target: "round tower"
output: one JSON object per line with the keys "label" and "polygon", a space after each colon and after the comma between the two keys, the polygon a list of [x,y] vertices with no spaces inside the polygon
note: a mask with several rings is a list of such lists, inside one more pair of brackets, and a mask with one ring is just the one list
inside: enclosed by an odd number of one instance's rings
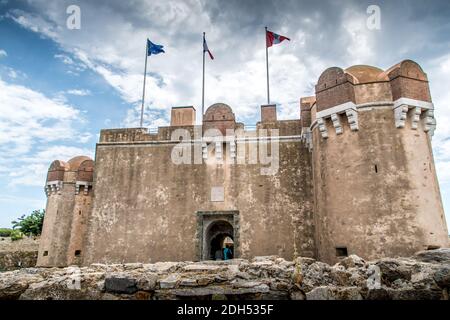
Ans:
{"label": "round tower", "polygon": [[94,163],[90,158],[84,156],[80,156],[72,159],[67,162],[56,160],[52,162],[48,171],[45,189],[47,200],[46,210],[39,248],[37,266],[66,266],[70,264],[81,264],[81,249],[85,231],[86,217],[90,210],[91,204],[91,194]]}
{"label": "round tower", "polygon": [[314,178],[316,235],[318,259],[332,263],[347,255],[356,254],[368,260],[386,256],[407,256],[417,251],[448,246],[448,233],[433,158],[431,144],[435,123],[427,77],[418,64],[407,59],[386,71],[370,66],[354,66],[345,70],[336,67],[328,69],[322,73],[316,86],[316,101],[311,108],[312,153]]}

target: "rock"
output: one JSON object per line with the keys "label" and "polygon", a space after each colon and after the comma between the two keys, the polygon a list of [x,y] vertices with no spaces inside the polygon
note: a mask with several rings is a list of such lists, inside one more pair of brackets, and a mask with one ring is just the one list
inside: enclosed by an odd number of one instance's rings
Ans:
{"label": "rock", "polygon": [[423,290],[411,289],[402,289],[398,290],[390,289],[388,290],[390,297],[394,300],[440,300],[442,297],[442,290],[427,290],[421,289]]}
{"label": "rock", "polygon": [[37,261],[38,251],[0,251],[0,272],[5,271],[9,271],[24,268],[34,267]]}
{"label": "rock", "polygon": [[119,293],[130,294],[134,293],[138,290],[136,281],[137,280],[128,278],[122,277],[113,276],[109,276],[105,278],[105,288],[106,292]]}
{"label": "rock", "polygon": [[389,259],[382,259],[375,264],[380,268],[381,276],[381,280],[383,284],[389,285],[398,279],[408,280],[407,281],[411,280],[411,271],[408,267],[397,260],[388,258]]}
{"label": "rock", "polygon": [[176,287],[178,283],[180,276],[179,274],[170,274],[170,275],[164,278],[159,281],[159,285],[161,289],[172,289]]}
{"label": "rock", "polygon": [[[355,256],[351,256],[332,266],[309,258],[298,258],[293,262],[273,256],[249,260],[235,259],[229,261],[176,262],[163,262],[151,264],[96,264],[86,267],[71,266],[64,268],[28,268],[0,273],[0,299],[105,299],[109,300],[118,299],[144,300],[153,299],[208,299],[217,298],[238,299],[291,299],[344,300],[361,299],[376,300],[397,299],[401,300],[422,299],[449,299],[450,264],[434,257],[432,262],[424,262],[415,258],[387,258],[366,263]],[[427,250],[427,259],[431,259]]]}
{"label": "rock", "polygon": [[436,281],[437,285],[441,287],[442,288],[450,288],[450,265],[440,267],[438,270],[435,271],[433,275],[433,279]]}
{"label": "rock", "polygon": [[266,262],[270,261],[272,262],[276,261],[279,257],[273,255],[271,256],[260,256],[254,257],[251,261],[252,263],[261,262]]}
{"label": "rock", "polygon": [[264,284],[262,282],[252,281],[234,281],[233,283],[233,287],[238,288],[250,288],[260,286]]}
{"label": "rock", "polygon": [[124,270],[131,270],[138,269],[143,267],[143,264],[141,263],[128,263],[124,264]]}
{"label": "rock", "polygon": [[146,291],[150,291],[155,290],[157,283],[158,277],[156,273],[143,273],[145,274],[141,274],[137,275],[136,280],[136,285],[137,289]]}
{"label": "rock", "polygon": [[290,299],[293,300],[306,300],[306,296],[304,292],[300,290],[296,291],[294,291],[290,293]]}
{"label": "rock", "polygon": [[196,272],[211,271],[222,270],[226,270],[229,268],[224,266],[216,265],[196,264],[191,264],[193,265],[188,265],[183,267],[183,270],[189,272]]}
{"label": "rock", "polygon": [[154,264],[147,264],[143,265],[143,268],[147,271],[162,273],[175,272],[179,266],[180,264],[181,263],[173,262],[158,262]]}
{"label": "rock", "polygon": [[308,266],[315,262],[316,262],[316,260],[312,258],[303,257],[299,257],[294,260],[295,264],[305,265]]}
{"label": "rock", "polygon": [[361,258],[356,255],[351,255],[349,256],[344,258],[336,264],[343,266],[345,269],[358,267],[362,267],[365,265],[365,261]]}
{"label": "rock", "polygon": [[193,287],[197,286],[197,281],[196,279],[188,278],[186,279],[184,279],[180,280],[179,285],[182,286]]}
{"label": "rock", "polygon": [[439,248],[441,249],[422,251],[418,252],[411,258],[418,260],[418,261],[434,263],[450,263],[450,248]]}
{"label": "rock", "polygon": [[200,286],[205,286],[209,284],[214,282],[214,278],[212,277],[201,277],[197,279],[197,284]]}
{"label": "rock", "polygon": [[342,288],[322,286],[313,289],[312,291],[306,293],[306,299],[309,300],[362,300],[362,296],[359,291],[359,288],[355,287],[350,287]]}
{"label": "rock", "polygon": [[29,274],[25,272],[14,271],[12,272],[6,272],[0,273],[0,300],[14,300],[19,298],[25,291],[31,283],[43,281],[43,278],[39,275],[33,274]]}
{"label": "rock", "polygon": [[135,296],[137,300],[150,300],[152,295],[151,294],[151,293],[144,291],[139,291],[137,292],[136,292]]}
{"label": "rock", "polygon": [[375,289],[369,289],[365,294],[365,299],[368,300],[391,300],[391,298],[387,290],[383,288],[377,288]]}

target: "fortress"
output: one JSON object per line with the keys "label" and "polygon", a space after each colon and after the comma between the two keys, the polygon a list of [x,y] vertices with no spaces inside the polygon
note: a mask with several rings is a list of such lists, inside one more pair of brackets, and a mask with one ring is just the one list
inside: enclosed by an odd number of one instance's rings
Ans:
{"label": "fortress", "polygon": [[326,69],[317,81],[315,96],[302,98],[299,102],[299,119],[278,121],[275,105],[261,105],[261,121],[256,124],[256,130],[250,130],[236,120],[232,109],[224,104],[214,104],[205,111],[202,125],[195,125],[195,109],[191,107],[173,107],[171,117],[171,126],[159,127],[156,134],[144,128],[109,129],[101,131],[94,161],[85,156],[75,157],[67,162],[56,160],[50,165],[46,183],[47,205],[37,266],[63,266],[75,264],[174,261],[194,261],[212,259],[227,236],[234,241],[234,256],[245,258],[263,255],[278,255],[288,260],[298,256],[312,257],[331,264],[352,253],[367,259],[410,255],[417,251],[449,246],[448,234],[432,152],[431,139],[436,125],[427,77],[417,63],[406,60],[385,71],[372,66],[354,66],[344,70],[337,67]]}

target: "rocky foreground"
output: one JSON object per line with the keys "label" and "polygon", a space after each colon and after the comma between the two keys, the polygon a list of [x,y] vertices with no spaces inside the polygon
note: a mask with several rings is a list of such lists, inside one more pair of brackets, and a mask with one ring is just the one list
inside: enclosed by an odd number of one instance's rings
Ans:
{"label": "rocky foreground", "polygon": [[323,299],[335,300],[388,299],[404,300],[417,299],[449,299],[450,283],[450,248],[419,252],[411,258],[388,258],[367,262],[356,256],[349,256],[333,266],[308,258],[298,258],[294,261],[287,261],[276,256],[258,257],[251,260],[237,259],[230,261],[186,262],[163,262],[152,264],[133,263],[108,265],[102,264],[94,264],[88,267],[71,266],[66,268],[28,268],[0,273],[0,299],[194,299],[294,299],[298,300]]}

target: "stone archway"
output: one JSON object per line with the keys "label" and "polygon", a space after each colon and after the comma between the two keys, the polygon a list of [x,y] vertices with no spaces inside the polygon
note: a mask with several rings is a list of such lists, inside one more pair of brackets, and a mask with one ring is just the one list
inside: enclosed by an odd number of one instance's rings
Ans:
{"label": "stone archway", "polygon": [[226,237],[233,239],[234,233],[233,226],[229,222],[222,220],[218,220],[213,222],[209,225],[205,235],[205,241],[206,245],[205,250],[205,254],[209,256],[204,256],[204,258],[211,260],[215,260],[215,251],[223,249],[223,243]]}
{"label": "stone archway", "polygon": [[239,227],[239,211],[233,210],[228,211],[197,211],[197,223],[196,242],[197,260],[209,260],[214,258],[214,254],[213,250],[222,245],[225,238],[228,237],[233,241],[233,257],[237,259],[240,255]]}

